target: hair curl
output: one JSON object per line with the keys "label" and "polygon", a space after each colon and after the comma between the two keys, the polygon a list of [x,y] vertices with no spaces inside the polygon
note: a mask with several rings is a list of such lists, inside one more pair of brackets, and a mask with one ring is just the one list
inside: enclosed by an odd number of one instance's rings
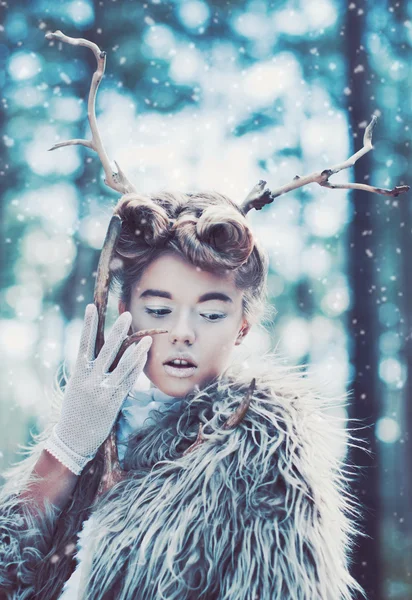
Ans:
{"label": "hair curl", "polygon": [[[243,291],[243,312],[249,324],[253,324],[264,314],[271,314],[269,306],[266,302],[268,259],[253,237],[247,221],[236,204],[227,197],[216,192],[185,193],[165,191],[160,193],[148,195],[126,194],[118,202],[114,211],[122,220],[121,234],[116,250],[119,267],[113,270],[112,284],[120,286],[120,299],[129,307],[132,290],[147,266],[164,252],[174,251],[202,269],[214,272],[235,271],[235,285]],[[83,521],[88,518],[93,508],[92,503],[103,472],[104,455],[102,446],[92,461],[86,465],[68,503],[58,518],[50,549],[35,575],[35,596],[41,600],[58,600],[65,582],[71,575],[76,565],[74,554],[77,534],[80,530]],[[61,399],[65,393],[60,378],[56,389]],[[50,558],[56,556],[60,557],[58,563]]]}
{"label": "hair curl", "polygon": [[162,191],[150,194],[129,193],[124,195],[113,210],[122,219],[122,231],[116,250],[117,259],[112,275],[112,289],[116,288],[121,300],[129,308],[133,286],[138,282],[147,266],[164,253],[173,251],[194,265],[206,271],[221,273],[233,271],[235,284],[238,289],[243,291],[243,315],[251,326],[269,313],[267,302],[267,286],[268,258],[254,237],[247,220],[235,202],[226,196],[214,191],[190,193]]}

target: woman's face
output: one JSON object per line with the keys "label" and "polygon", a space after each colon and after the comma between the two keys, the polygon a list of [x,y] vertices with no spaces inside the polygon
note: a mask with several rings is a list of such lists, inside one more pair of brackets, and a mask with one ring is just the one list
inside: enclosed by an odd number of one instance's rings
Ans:
{"label": "woman's face", "polygon": [[[168,329],[168,333],[153,335],[153,342],[149,352],[144,372],[154,385],[167,394],[181,398],[196,387],[203,388],[223,371],[227,364],[233,347],[241,342],[248,330],[247,322],[242,316],[242,292],[235,288],[233,272],[221,275],[203,271],[175,253],[170,252],[162,255],[146,268],[140,280],[133,288],[129,310],[132,315],[132,327],[133,332],[143,329],[154,328]],[[185,355],[195,367],[175,367],[165,364],[179,355]],[[127,308],[119,301],[119,312],[122,313]]]}

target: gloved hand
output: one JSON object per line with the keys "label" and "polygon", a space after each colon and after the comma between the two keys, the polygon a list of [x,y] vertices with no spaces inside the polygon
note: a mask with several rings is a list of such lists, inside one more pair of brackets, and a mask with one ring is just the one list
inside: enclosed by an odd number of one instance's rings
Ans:
{"label": "gloved hand", "polygon": [[97,358],[94,353],[98,323],[98,313],[95,304],[89,304],[86,308],[79,350],[74,370],[65,390],[59,422],[55,426],[44,447],[56,458],[78,476],[87,463],[92,460],[101,444],[106,440],[112,429],[123,402],[144,368],[152,341],[150,336],[143,337],[137,344],[129,347],[112,373],[108,372],[129,330],[132,318],[130,312],[124,312],[119,316]]}

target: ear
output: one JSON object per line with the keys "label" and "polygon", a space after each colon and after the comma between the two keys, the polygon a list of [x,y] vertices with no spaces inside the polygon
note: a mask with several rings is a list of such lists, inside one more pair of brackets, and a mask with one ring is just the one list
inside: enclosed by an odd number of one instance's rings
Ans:
{"label": "ear", "polygon": [[237,336],[235,343],[235,345],[240,345],[250,329],[250,325],[248,324],[246,320],[243,320],[242,325]]}

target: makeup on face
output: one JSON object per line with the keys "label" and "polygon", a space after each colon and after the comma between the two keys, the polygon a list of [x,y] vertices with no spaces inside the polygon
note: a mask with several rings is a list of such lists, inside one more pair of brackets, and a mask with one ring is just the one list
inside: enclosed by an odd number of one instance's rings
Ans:
{"label": "makeup on face", "polygon": [[164,364],[164,369],[167,374],[173,377],[177,377],[181,378],[188,377],[192,376],[195,372],[197,367],[183,366],[173,366],[169,364]]}
{"label": "makeup on face", "polygon": [[[163,363],[164,371],[172,377],[184,378],[194,376],[198,366],[192,355],[187,352],[180,352],[174,351]],[[197,300],[196,305],[213,301],[223,302],[229,304],[233,304],[233,300],[225,293],[216,291],[213,291],[202,294]],[[139,299],[146,298],[165,298],[173,302],[173,297],[171,293],[165,290],[153,289],[147,289],[140,293]],[[169,307],[155,307],[146,305],[145,310],[148,314],[152,314],[154,318],[162,318],[174,311]],[[215,322],[226,317],[227,313],[221,312],[204,310],[200,315],[209,321]]]}
{"label": "makeup on face", "polygon": [[134,330],[159,326],[169,331],[154,338],[145,369],[146,376],[165,393],[177,396],[186,394],[197,385],[202,386],[213,379],[223,371],[235,343],[242,324],[242,292],[235,287],[232,273],[220,275],[199,269],[179,256],[168,254],[160,257],[148,265],[132,292],[130,308]]}

